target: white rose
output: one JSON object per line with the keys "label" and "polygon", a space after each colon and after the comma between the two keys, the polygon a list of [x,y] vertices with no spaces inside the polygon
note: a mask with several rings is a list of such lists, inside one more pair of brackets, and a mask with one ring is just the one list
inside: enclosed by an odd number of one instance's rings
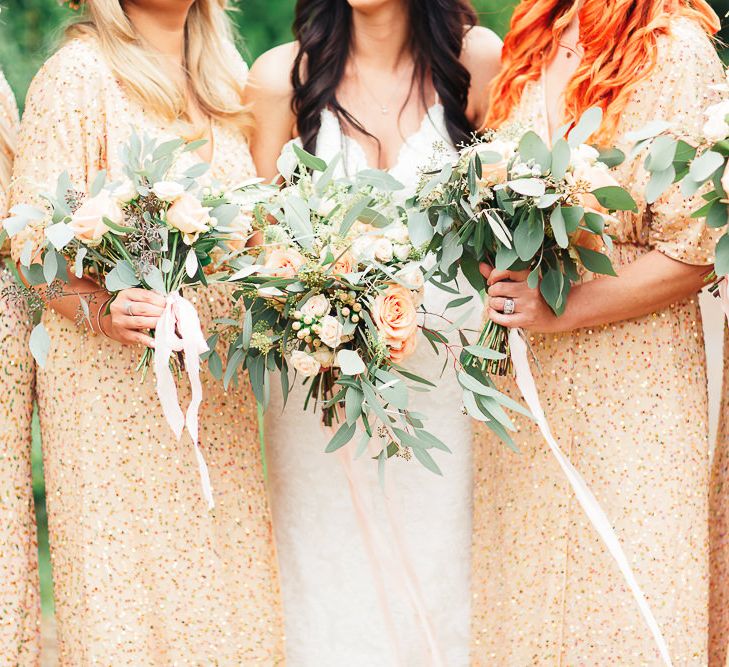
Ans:
{"label": "white rose", "polygon": [[128,180],[124,180],[111,190],[112,197],[121,205],[126,204],[135,199],[138,195],[136,188],[132,182]]}
{"label": "white rose", "polygon": [[321,365],[315,357],[299,350],[294,350],[291,355],[291,363],[295,370],[303,376],[306,377],[311,377],[317,375],[321,369]]}
{"label": "white rose", "polygon": [[410,242],[409,232],[405,225],[399,223],[392,225],[385,229],[385,237],[395,243],[406,245]]}
{"label": "white rose", "polygon": [[407,260],[411,250],[411,245],[402,245],[398,244],[394,246],[394,252],[395,256],[399,261],[403,261]]}
{"label": "white rose", "polygon": [[375,258],[380,262],[388,262],[392,260],[393,256],[393,246],[389,239],[382,237],[374,239],[373,249]]}
{"label": "white rose", "polygon": [[340,346],[343,340],[343,328],[340,322],[333,316],[328,315],[323,317],[320,323],[320,328],[319,337],[324,344],[333,349],[335,349]]}
{"label": "white rose", "polygon": [[316,349],[313,355],[319,364],[322,369],[328,369],[334,365],[335,357],[334,352],[329,348],[325,346],[321,346]]}
{"label": "white rose", "polygon": [[587,144],[581,144],[572,151],[571,160],[572,165],[576,167],[591,166],[595,164],[599,157],[599,151]]}
{"label": "white rose", "polygon": [[337,206],[336,200],[329,198],[325,198],[320,201],[316,211],[319,216],[324,218],[328,217]]}
{"label": "white rose", "polygon": [[330,310],[330,303],[324,295],[318,294],[313,296],[301,307],[301,311],[304,316],[321,317],[328,314]]}
{"label": "white rose", "polygon": [[411,265],[403,268],[395,274],[410,290],[417,291],[424,287],[424,276],[418,265]]}
{"label": "white rose", "polygon": [[374,258],[374,248],[373,239],[368,236],[359,236],[353,241],[351,249],[352,254],[357,261],[372,261]]}
{"label": "white rose", "polygon": [[708,118],[702,130],[704,136],[709,142],[714,143],[729,137],[729,124],[726,120],[726,117],[729,113],[729,100],[725,100],[717,104],[711,106],[707,109],[706,114]]}
{"label": "white rose", "polygon": [[152,188],[152,191],[158,199],[163,201],[172,202],[179,198],[185,191],[184,186],[178,182],[172,181],[160,181],[155,183]]}

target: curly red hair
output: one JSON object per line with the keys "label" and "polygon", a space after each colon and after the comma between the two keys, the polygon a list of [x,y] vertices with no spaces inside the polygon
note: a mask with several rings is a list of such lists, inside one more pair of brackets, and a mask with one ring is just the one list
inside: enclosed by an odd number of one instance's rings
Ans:
{"label": "curly red hair", "polygon": [[509,32],[504,41],[501,70],[491,86],[491,104],[485,123],[486,127],[496,128],[507,120],[513,108],[517,105],[526,84],[539,78],[543,67],[553,59],[563,33],[577,13],[580,26],[580,44],[585,52],[580,65],[565,89],[566,121],[575,121],[587,108],[600,105],[604,112],[604,121],[598,139],[608,142],[614,134],[618,121],[630,98],[631,94],[652,71],[657,61],[657,40],[670,32],[670,23],[673,18],[686,17],[697,21],[710,36],[720,29],[719,18],[705,0],[585,0],[581,7],[575,0],[523,0],[514,11]]}

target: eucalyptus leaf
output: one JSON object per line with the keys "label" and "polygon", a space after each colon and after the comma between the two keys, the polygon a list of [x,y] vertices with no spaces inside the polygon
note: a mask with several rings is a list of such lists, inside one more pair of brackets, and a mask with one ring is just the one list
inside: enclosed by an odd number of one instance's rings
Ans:
{"label": "eucalyptus leaf", "polygon": [[544,182],[535,178],[522,178],[513,180],[507,182],[507,186],[514,192],[525,196],[538,198],[544,195],[546,190]]}
{"label": "eucalyptus leaf", "polygon": [[70,226],[64,222],[59,222],[49,226],[45,230],[45,238],[51,243],[55,249],[60,251],[68,245],[74,237],[74,233]]}
{"label": "eucalyptus leaf", "polygon": [[602,122],[603,114],[602,109],[598,107],[591,107],[584,112],[577,122],[574,128],[569,132],[568,139],[569,145],[574,148],[587,142],[590,137],[599,130]]}
{"label": "eucalyptus leaf", "polygon": [[692,161],[689,170],[689,175],[692,180],[700,183],[710,178],[712,174],[720,168],[724,163],[724,159],[721,154],[711,151],[707,151]]}
{"label": "eucalyptus leaf", "polygon": [[612,211],[625,211],[638,212],[637,205],[631,195],[625,190],[618,186],[605,186],[592,191],[592,194],[597,198],[599,203],[605,208]]}
{"label": "eucalyptus leaf", "polygon": [[161,294],[166,294],[167,292],[163,275],[159,268],[155,266],[150,266],[148,269],[143,275],[144,282],[149,286],[149,288]]}
{"label": "eucalyptus leaf", "polygon": [[609,258],[604,254],[579,246],[575,246],[581,261],[587,270],[597,274],[615,276],[617,275]]}
{"label": "eucalyptus leaf", "polygon": [[30,350],[36,362],[41,368],[45,368],[50,348],[50,337],[42,322],[40,322],[32,329],[29,339]]}
{"label": "eucalyptus leaf", "polygon": [[362,360],[358,352],[353,350],[342,349],[337,352],[337,361],[340,367],[341,371],[344,375],[353,376],[366,372],[366,366]]}
{"label": "eucalyptus leaf", "polygon": [[326,170],[327,166],[326,162],[320,158],[317,157],[306,151],[295,143],[292,143],[293,151],[299,160],[304,166],[313,170],[323,172]]}
{"label": "eucalyptus leaf", "polygon": [[666,191],[674,181],[676,174],[673,164],[669,164],[666,168],[660,171],[653,171],[645,192],[646,201],[649,205],[655,203]]}
{"label": "eucalyptus leaf", "polygon": [[187,276],[191,279],[193,279],[197,273],[199,265],[197,257],[195,251],[195,249],[191,247],[188,252],[185,262],[185,269]]}
{"label": "eucalyptus leaf", "polygon": [[553,231],[556,242],[562,248],[567,248],[569,244],[565,222],[561,206],[557,206],[552,212],[550,218],[550,225]]}
{"label": "eucalyptus leaf", "polygon": [[140,282],[131,264],[127,260],[122,260],[106,275],[105,282],[106,289],[110,292],[115,293],[129,288],[138,286]]}
{"label": "eucalyptus leaf", "polygon": [[720,277],[729,275],[729,233],[725,233],[718,241],[716,249],[715,270],[716,274]]}

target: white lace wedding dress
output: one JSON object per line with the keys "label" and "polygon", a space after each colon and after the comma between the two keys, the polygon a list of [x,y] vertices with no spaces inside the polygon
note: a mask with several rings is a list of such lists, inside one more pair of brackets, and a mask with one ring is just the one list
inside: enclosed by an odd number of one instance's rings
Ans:
{"label": "white lace wedding dress", "polygon": [[[440,378],[444,358],[437,356],[423,337],[416,352],[405,365],[438,385],[432,392],[410,394],[413,408],[427,416],[427,427],[450,447],[452,454],[435,451],[444,477],[435,476],[413,460],[391,459],[386,468],[386,493],[379,484],[376,463],[365,456],[352,463],[362,487],[366,510],[385,538],[378,553],[388,564],[384,583],[391,617],[388,622],[378,595],[376,578],[355,513],[341,457],[323,452],[328,440],[315,413],[303,411],[304,391],[299,380],[289,399],[285,413],[277,378],[272,383],[272,401],[266,417],[266,435],[272,504],[285,608],[288,666],[293,667],[371,667],[443,665],[465,667],[469,662],[471,502],[471,423],[461,410],[461,393],[450,366]],[[431,161],[435,142],[448,145],[446,159],[455,154],[446,131],[442,105],[436,104],[430,109],[418,132],[407,139],[390,173],[412,192],[418,180],[418,169]],[[368,167],[361,145],[342,133],[337,117],[325,110],[317,143],[317,154],[328,161],[340,153],[347,174]],[[401,572],[408,562],[412,563],[424,607],[432,626],[432,642],[427,641],[424,626],[410,601]],[[455,296],[428,284],[425,297],[427,311],[440,313]],[[482,308],[477,294],[464,308],[472,311],[470,327],[479,328]],[[394,547],[393,525],[400,525],[406,555],[405,563]],[[389,520],[384,492],[396,517]],[[461,290],[474,294],[463,279]],[[441,659],[432,656],[434,643]]]}

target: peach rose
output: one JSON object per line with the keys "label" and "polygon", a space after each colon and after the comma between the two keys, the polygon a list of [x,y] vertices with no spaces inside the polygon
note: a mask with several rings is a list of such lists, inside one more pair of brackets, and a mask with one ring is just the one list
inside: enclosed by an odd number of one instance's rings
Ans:
{"label": "peach rose", "polygon": [[604,244],[602,237],[596,234],[586,231],[583,229],[578,229],[572,236],[571,241],[573,245],[581,247],[598,252],[605,253],[607,249]]}
{"label": "peach rose", "polygon": [[264,264],[264,268],[272,269],[271,275],[276,277],[293,278],[296,274],[299,268],[305,263],[305,259],[300,253],[293,249],[289,248],[273,249],[268,255]]}
{"label": "peach rose", "polygon": [[400,364],[407,358],[413,354],[417,347],[417,331],[415,331],[407,338],[396,345],[392,345],[389,349],[390,353],[390,361],[395,364]]}
{"label": "peach rose", "polygon": [[207,231],[212,225],[212,220],[210,216],[210,208],[202,206],[199,200],[187,192],[183,192],[166,211],[166,222],[172,227],[182,232],[184,242],[190,246],[197,238],[199,234]]}
{"label": "peach rose", "polygon": [[479,185],[482,187],[495,185],[507,181],[507,166],[509,161],[514,155],[516,148],[515,143],[496,139],[494,141],[478,146],[478,152],[495,152],[502,156],[502,160],[498,162],[489,164],[482,163],[482,170]]}
{"label": "peach rose", "polygon": [[372,318],[386,344],[391,347],[400,346],[417,331],[417,314],[412,292],[402,285],[396,284],[390,284],[384,292],[377,296],[373,303],[372,310]]}
{"label": "peach rose", "polygon": [[119,225],[123,224],[123,212],[113,195],[104,188],[97,196],[86,199],[83,203],[73,214],[69,226],[77,239],[89,245],[98,244],[105,233],[111,230],[104,222],[104,217]]}

